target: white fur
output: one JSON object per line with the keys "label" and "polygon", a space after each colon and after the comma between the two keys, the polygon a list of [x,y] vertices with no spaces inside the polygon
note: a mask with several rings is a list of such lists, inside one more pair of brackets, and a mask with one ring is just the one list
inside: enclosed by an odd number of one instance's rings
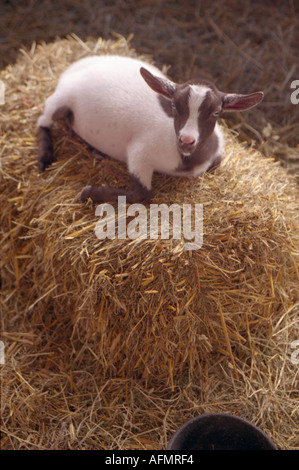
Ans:
{"label": "white fur", "polygon": [[224,136],[222,132],[218,123],[217,121],[214,130],[214,134],[215,132],[218,138],[218,145],[215,155],[222,155],[222,154],[224,150],[225,141]]}
{"label": "white fur", "polygon": [[[147,189],[151,189],[151,180],[154,171],[170,174],[181,174],[175,170],[181,162],[181,157],[177,148],[177,139],[172,118],[167,116],[162,109],[156,94],[148,85],[140,74],[140,67],[144,66],[154,75],[167,78],[156,67],[133,58],[114,56],[96,56],[82,59],[72,65],[61,75],[55,92],[47,99],[44,114],[38,119],[38,126],[49,127],[53,124],[52,115],[59,107],[66,106],[72,110],[74,117],[73,130],[92,146],[118,160],[126,162],[130,173],[136,176]],[[197,120],[198,108],[204,98],[206,91],[203,87],[192,86],[189,103],[189,118],[183,130],[196,134],[196,139],[199,139],[199,130],[194,128],[194,124]],[[185,172],[183,176],[197,176],[200,168]],[[212,155],[209,165],[213,159],[215,155]],[[217,134],[221,134],[219,128]],[[202,172],[208,168],[202,168]]]}

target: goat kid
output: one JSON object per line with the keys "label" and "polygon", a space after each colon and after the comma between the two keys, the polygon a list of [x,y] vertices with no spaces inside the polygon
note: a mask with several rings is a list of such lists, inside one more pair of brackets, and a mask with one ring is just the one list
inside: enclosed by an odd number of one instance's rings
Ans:
{"label": "goat kid", "polygon": [[224,111],[244,111],[257,105],[263,98],[263,92],[257,92],[246,95],[220,92],[212,82],[195,78],[179,85],[169,80],[158,68],[134,58],[115,56],[96,56],[85,58],[74,63],[61,75],[56,90],[46,101],[44,112],[38,120],[38,139],[39,143],[38,162],[40,170],[45,170],[54,160],[51,132],[51,127],[54,121],[64,118],[72,129],[91,146],[113,158],[127,163],[132,182],[130,189],[117,189],[104,184],[100,186],[90,185],[84,187],[80,197],[83,202],[90,198],[96,202],[116,201],[120,195],[125,195],[129,202],[140,202],[150,198],[152,177],[155,171],[175,176],[196,177],[220,164],[224,143],[224,138],[217,121]]}

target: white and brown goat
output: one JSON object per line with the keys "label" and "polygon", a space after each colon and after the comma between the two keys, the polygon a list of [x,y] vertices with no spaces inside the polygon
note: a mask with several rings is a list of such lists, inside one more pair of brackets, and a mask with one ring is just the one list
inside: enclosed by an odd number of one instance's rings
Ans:
{"label": "white and brown goat", "polygon": [[47,99],[44,112],[38,120],[38,132],[39,146],[38,163],[41,171],[53,162],[53,149],[50,130],[54,120],[65,118],[76,133],[94,148],[113,158],[127,163],[132,182],[130,189],[118,189],[105,185],[98,186],[90,185],[84,187],[81,196],[82,202],[90,198],[97,202],[117,200],[118,196],[125,195],[130,202],[138,202],[150,198],[153,172],[160,172],[175,176],[196,177],[221,163],[224,139],[216,119],[225,111],[241,111],[254,107],[263,99],[263,92],[258,92],[245,95],[220,92],[212,82],[194,78],[182,84],[173,83],[156,67],[133,58],[112,55],[88,57],[75,62],[61,75],[55,92]]}

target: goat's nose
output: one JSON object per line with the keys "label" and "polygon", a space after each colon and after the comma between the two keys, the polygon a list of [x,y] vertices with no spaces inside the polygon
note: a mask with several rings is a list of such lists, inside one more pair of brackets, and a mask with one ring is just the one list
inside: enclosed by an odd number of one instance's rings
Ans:
{"label": "goat's nose", "polygon": [[188,145],[191,145],[195,143],[195,140],[193,136],[189,135],[181,135],[179,138],[180,143]]}

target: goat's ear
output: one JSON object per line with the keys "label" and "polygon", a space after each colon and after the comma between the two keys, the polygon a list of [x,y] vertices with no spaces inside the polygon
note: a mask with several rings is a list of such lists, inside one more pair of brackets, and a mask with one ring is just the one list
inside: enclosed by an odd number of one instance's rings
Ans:
{"label": "goat's ear", "polygon": [[264,92],[257,92],[245,95],[241,94],[228,94],[224,95],[223,102],[223,111],[242,111],[247,110],[254,107],[259,104],[262,100],[264,96]]}
{"label": "goat's ear", "polygon": [[166,78],[160,77],[154,75],[146,69],[142,67],[141,66],[140,72],[143,78],[150,87],[156,92],[164,96],[169,99],[172,99],[173,95],[175,91],[176,87],[175,83],[172,82]]}

